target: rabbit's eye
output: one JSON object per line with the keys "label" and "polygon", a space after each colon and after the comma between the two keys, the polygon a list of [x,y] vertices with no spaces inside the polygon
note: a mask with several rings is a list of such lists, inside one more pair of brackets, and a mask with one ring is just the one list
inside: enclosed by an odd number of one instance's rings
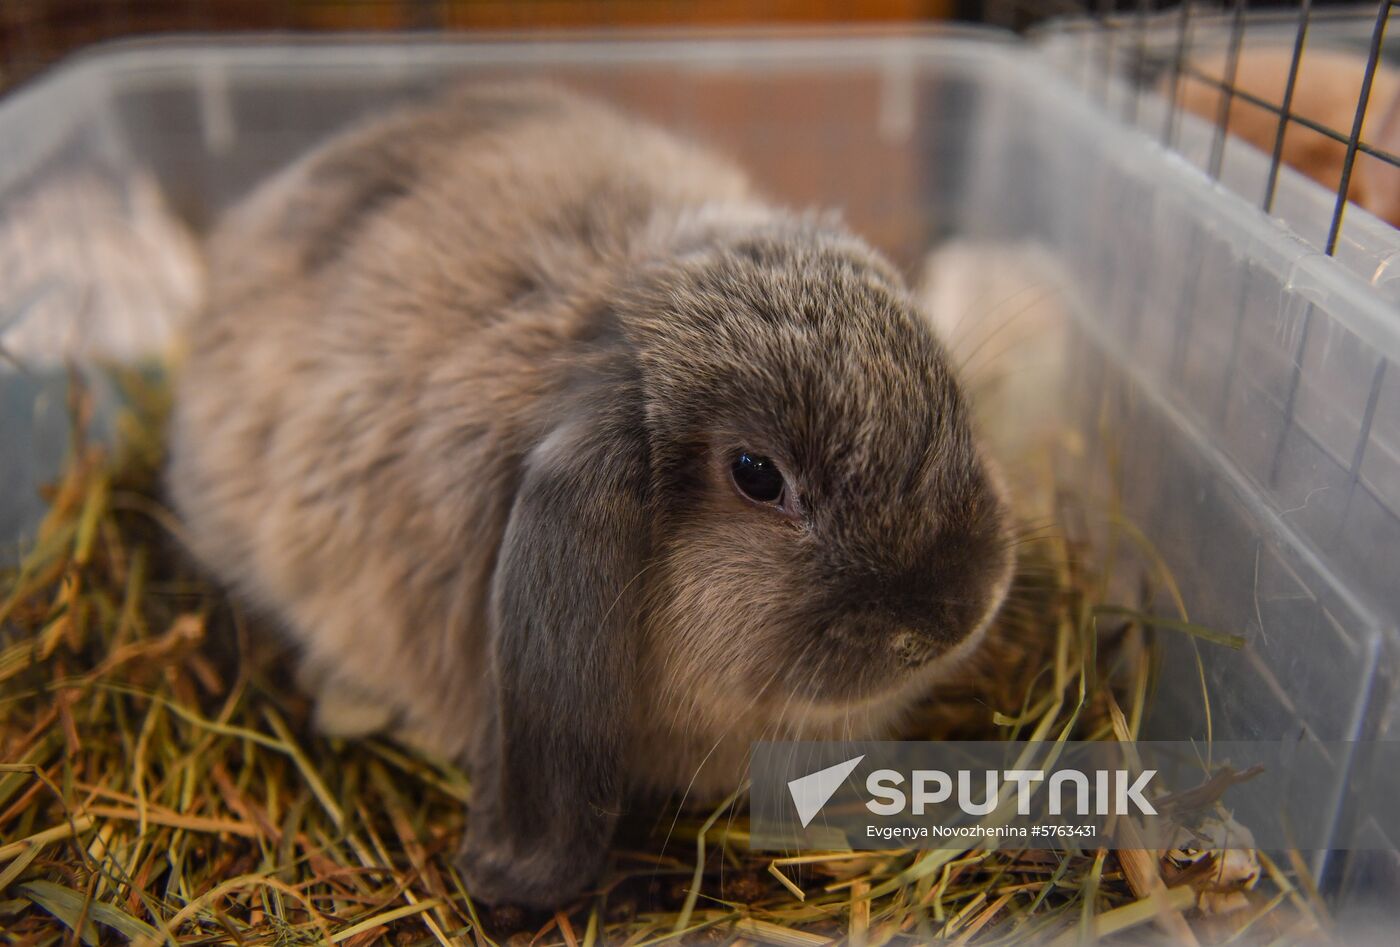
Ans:
{"label": "rabbit's eye", "polygon": [[780,505],[784,499],[785,481],[781,472],[771,460],[759,455],[746,452],[739,454],[731,464],[731,475],[736,488],[746,497],[758,503]]}

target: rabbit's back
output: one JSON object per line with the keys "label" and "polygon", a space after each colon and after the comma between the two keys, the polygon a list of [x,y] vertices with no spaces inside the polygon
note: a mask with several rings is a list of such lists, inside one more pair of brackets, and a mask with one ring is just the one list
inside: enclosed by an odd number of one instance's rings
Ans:
{"label": "rabbit's back", "polygon": [[671,221],[703,206],[747,200],[743,175],[706,153],[594,103],[541,85],[462,90],[432,105],[404,111],[342,134],[265,185],[229,216],[210,242],[210,304],[192,328],[178,395],[169,483],[195,553],[218,575],[289,630],[303,647],[311,676],[326,691],[352,692],[441,753],[460,753],[473,739],[465,728],[483,661],[485,591],[523,456],[531,448],[568,379],[571,349],[587,332],[607,289]]}

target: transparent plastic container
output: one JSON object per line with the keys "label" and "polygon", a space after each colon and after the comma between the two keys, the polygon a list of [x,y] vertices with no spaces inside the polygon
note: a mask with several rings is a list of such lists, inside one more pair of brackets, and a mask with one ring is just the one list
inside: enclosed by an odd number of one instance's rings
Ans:
{"label": "transparent plastic container", "polygon": [[[948,237],[1034,247],[1056,264],[1074,311],[1057,375],[1025,397],[1054,406],[1078,446],[1060,452],[1061,475],[1141,529],[1153,551],[1145,560],[1173,575],[1192,620],[1248,638],[1240,653],[1166,637],[1168,670],[1149,725],[1155,738],[1205,737],[1196,654],[1210,690],[1210,732],[1218,739],[1357,740],[1352,758],[1338,761],[1334,793],[1317,803],[1334,814],[1339,841],[1364,817],[1346,807],[1348,782],[1366,767],[1365,740],[1398,737],[1400,702],[1393,700],[1400,591],[1400,321],[1390,283],[1363,278],[1086,97],[1033,49],[984,32],[924,34],[607,40],[177,43],[114,46],[80,57],[0,103],[0,223],[22,195],[76,169],[95,169],[113,182],[150,174],[181,217],[199,230],[255,184],[340,125],[454,78],[544,75],[596,93],[731,154],[780,202],[842,209],[849,223],[914,274],[928,251]],[[0,363],[0,541],[12,545],[36,522],[36,488],[64,456],[63,374],[55,361],[19,372]],[[1331,889],[1358,906],[1372,891],[1400,892],[1400,869],[1389,852],[1328,859],[1315,861]],[[1400,234],[1378,226],[1367,233],[1367,254],[1400,261]],[[1307,204],[1317,186],[1295,174],[1280,182],[1280,201]],[[0,311],[19,321],[31,286],[4,286]]]}

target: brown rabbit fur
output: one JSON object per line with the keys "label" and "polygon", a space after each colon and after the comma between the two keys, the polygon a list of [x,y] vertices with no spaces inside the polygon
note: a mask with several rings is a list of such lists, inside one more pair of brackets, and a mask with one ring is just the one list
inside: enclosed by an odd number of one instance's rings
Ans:
{"label": "brown rabbit fur", "polygon": [[[977,638],[1005,593],[1011,562],[1002,494],[971,430],[963,397],[942,349],[889,264],[833,222],[765,206],[737,169],[700,149],[583,98],[540,84],[463,89],[344,133],[268,183],[231,214],[212,240],[210,305],[194,327],[178,393],[169,486],[198,556],[250,604],[274,617],[300,646],[324,727],[348,733],[382,727],[469,765],[475,789],[461,864],[476,896],[547,907],[577,894],[599,874],[618,813],[630,797],[688,791],[695,797],[733,790],[757,738],[880,737]],[[730,471],[743,451],[769,458],[784,477],[781,503],[745,497]]]}

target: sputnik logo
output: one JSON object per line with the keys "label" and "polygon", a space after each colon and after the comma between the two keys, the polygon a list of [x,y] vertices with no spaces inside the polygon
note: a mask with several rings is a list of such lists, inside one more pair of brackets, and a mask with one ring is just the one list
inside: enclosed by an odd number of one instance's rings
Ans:
{"label": "sputnik logo", "polygon": [[802,826],[805,829],[865,757],[862,755],[788,782],[788,786]]}

